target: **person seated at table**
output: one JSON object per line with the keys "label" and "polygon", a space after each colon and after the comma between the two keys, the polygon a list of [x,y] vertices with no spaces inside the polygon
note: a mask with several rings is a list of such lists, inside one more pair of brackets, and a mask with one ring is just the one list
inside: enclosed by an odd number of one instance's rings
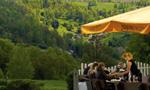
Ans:
{"label": "person seated at table", "polygon": [[115,90],[115,87],[113,83],[106,83],[106,80],[110,80],[117,77],[116,76],[116,75],[111,74],[113,75],[109,74],[107,74],[105,70],[105,64],[102,62],[101,61],[98,65],[96,72],[96,76],[95,87],[96,89],[94,90],[104,90],[107,88],[105,87],[110,88],[112,89],[110,90]]}
{"label": "person seated at table", "polygon": [[124,68],[126,68],[123,62],[119,62],[116,68],[116,72],[120,72],[120,73],[125,71],[126,69]]}
{"label": "person seated at table", "polygon": [[88,77],[91,79],[95,79],[96,67],[97,69],[98,64],[99,63],[95,62],[91,65],[90,66],[90,67],[88,71]]}
{"label": "person seated at table", "polygon": [[[126,65],[122,62],[118,62],[116,69],[114,72],[110,72],[113,74],[118,73],[122,73],[122,72],[126,71]],[[125,76],[120,77],[121,80],[128,80],[128,74],[123,75]],[[119,80],[119,77],[118,78]]]}
{"label": "person seated at table", "polygon": [[142,75],[139,69],[138,69],[136,64],[135,63],[133,59],[133,54],[132,56],[131,52],[125,52],[124,54],[123,52],[122,58],[127,61],[127,67],[126,71],[123,72],[118,74],[118,76],[123,76],[129,73],[131,73],[131,81],[133,81],[133,76],[137,77],[138,79],[138,81],[142,82]]}
{"label": "person seated at table", "polygon": [[83,73],[85,77],[86,76],[87,76],[90,69],[94,63],[98,63],[96,61],[95,62],[89,63],[87,67],[85,68]]}
{"label": "person seated at table", "polygon": [[92,90],[96,90],[94,89],[95,87],[94,83],[93,85],[95,78],[96,80],[96,69],[98,65],[97,61],[96,63],[95,61],[94,63],[90,65],[90,69],[88,71],[88,77],[90,81],[91,85],[92,83],[91,87],[92,85]]}
{"label": "person seated at table", "polygon": [[89,64],[88,65],[84,70],[83,74],[86,76],[87,75],[90,68],[90,65],[93,63]]}
{"label": "person seated at table", "polygon": [[112,74],[116,73],[120,73],[125,71],[126,69],[126,68],[123,62],[119,62],[117,65],[116,69],[112,72],[111,71]]}
{"label": "person seated at table", "polygon": [[99,64],[95,61],[96,62],[89,63],[87,67],[87,68],[84,69],[83,75],[79,77],[79,80],[82,81],[87,81],[91,79],[94,79],[95,77],[95,72],[96,68],[98,65]]}
{"label": "person seated at table", "polygon": [[88,64],[88,65],[84,70],[83,74],[84,78],[88,78],[86,79],[90,78],[88,77],[88,73],[90,69],[90,67],[94,64],[92,63]]}

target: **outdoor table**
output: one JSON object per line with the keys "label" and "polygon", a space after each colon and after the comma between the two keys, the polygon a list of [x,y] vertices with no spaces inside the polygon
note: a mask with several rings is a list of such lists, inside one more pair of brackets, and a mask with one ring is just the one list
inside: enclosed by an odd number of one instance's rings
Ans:
{"label": "outdoor table", "polygon": [[[126,87],[122,90],[150,90],[150,84],[148,83],[132,82],[124,82],[124,87]],[[78,83],[79,85],[79,90],[92,90],[92,89],[90,81],[85,81],[87,82],[82,82]],[[118,85],[120,81],[110,81],[108,82],[114,83],[115,87],[115,90],[119,90],[117,89],[117,85]],[[143,89],[139,89],[139,88],[141,84],[145,85],[141,88]]]}
{"label": "outdoor table", "polygon": [[[141,89],[138,88],[142,85],[141,84],[145,85],[142,87],[142,90],[144,90],[149,90],[150,84],[146,83],[134,82],[130,82],[126,81],[128,82],[124,82],[124,90],[141,90]],[[114,83],[116,90],[117,90],[117,85],[118,85],[120,81],[111,81],[109,82]]]}
{"label": "outdoor table", "polygon": [[[124,88],[125,86],[124,90],[138,90],[138,86],[139,87],[141,83],[135,82],[124,82]],[[119,83],[119,81],[114,81],[116,82],[112,82],[110,83],[114,83],[117,90],[117,86]]]}

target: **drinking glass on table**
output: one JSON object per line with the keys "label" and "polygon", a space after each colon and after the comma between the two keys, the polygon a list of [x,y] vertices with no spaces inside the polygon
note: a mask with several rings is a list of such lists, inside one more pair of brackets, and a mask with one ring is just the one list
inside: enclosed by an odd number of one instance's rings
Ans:
{"label": "drinking glass on table", "polygon": [[133,77],[133,82],[137,81],[135,79],[135,75],[133,75],[132,79]]}
{"label": "drinking glass on table", "polygon": [[138,81],[138,77],[136,75],[135,80],[137,83]]}

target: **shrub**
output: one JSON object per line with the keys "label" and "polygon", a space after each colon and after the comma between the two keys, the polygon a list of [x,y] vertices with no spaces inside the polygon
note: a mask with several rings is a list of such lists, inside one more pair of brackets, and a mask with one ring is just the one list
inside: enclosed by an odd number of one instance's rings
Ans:
{"label": "shrub", "polygon": [[3,79],[4,77],[4,75],[1,69],[0,70],[0,79]]}
{"label": "shrub", "polygon": [[66,76],[68,76],[66,80],[67,84],[67,86],[68,90],[73,90],[73,72],[71,72]]}
{"label": "shrub", "polygon": [[32,66],[32,62],[30,61],[30,57],[28,53],[29,53],[27,49],[25,47],[21,46],[17,46],[13,49],[12,54],[13,55],[9,58],[11,58],[9,63],[8,64],[8,78],[11,79],[32,79],[32,78],[34,74],[34,67]]}
{"label": "shrub", "polygon": [[35,81],[29,80],[11,80],[13,81],[9,81],[7,86],[7,90],[43,90],[40,88],[44,85],[41,83],[36,83]]}
{"label": "shrub", "polygon": [[7,90],[7,84],[6,80],[1,79],[0,82],[0,90]]}

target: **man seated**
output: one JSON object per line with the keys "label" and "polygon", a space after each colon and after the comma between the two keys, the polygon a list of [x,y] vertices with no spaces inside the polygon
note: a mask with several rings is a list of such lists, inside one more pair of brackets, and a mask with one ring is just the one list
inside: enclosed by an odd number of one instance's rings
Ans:
{"label": "man seated", "polygon": [[[106,80],[110,80],[116,78],[116,75],[114,74],[110,74],[107,72],[106,74],[105,68],[105,64],[102,62],[98,64],[96,72],[96,79],[94,85],[95,83],[95,90],[115,90],[115,85],[112,83],[107,83]],[[111,89],[108,89],[109,88]]]}
{"label": "man seated", "polygon": [[[113,72],[111,72],[112,74],[125,72],[126,70],[126,66],[123,62],[119,62],[117,65],[116,70]],[[118,79],[125,80],[125,81],[128,80],[128,74],[126,74],[121,77],[119,78],[118,76]]]}

